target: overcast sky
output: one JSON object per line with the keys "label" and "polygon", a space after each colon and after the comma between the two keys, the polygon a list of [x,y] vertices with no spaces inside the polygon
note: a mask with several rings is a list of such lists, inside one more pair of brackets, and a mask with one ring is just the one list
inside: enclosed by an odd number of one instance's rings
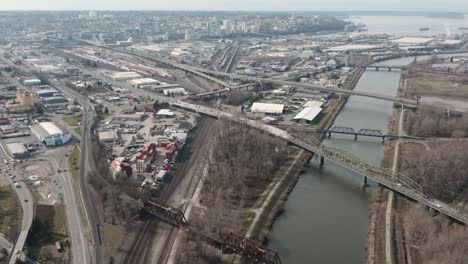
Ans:
{"label": "overcast sky", "polygon": [[0,10],[234,10],[259,11],[263,10],[268,11],[320,10],[332,11],[351,10],[378,10],[419,11],[468,11],[468,0],[0,0]]}

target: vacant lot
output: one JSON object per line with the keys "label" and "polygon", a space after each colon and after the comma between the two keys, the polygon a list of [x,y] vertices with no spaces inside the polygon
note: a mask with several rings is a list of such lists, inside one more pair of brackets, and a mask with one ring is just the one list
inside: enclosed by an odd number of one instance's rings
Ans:
{"label": "vacant lot", "polygon": [[22,210],[20,202],[16,193],[11,185],[0,187],[0,232],[12,241],[15,240],[20,228],[22,216]]}
{"label": "vacant lot", "polygon": [[434,96],[453,97],[464,98],[468,99],[468,77],[457,76],[453,76],[445,74],[438,74],[416,73],[404,73],[402,77],[406,79],[406,83],[403,91],[403,95],[409,97],[429,95]]}
{"label": "vacant lot", "polygon": [[81,121],[81,116],[67,116],[69,117],[64,117],[63,120],[70,126],[78,126],[80,121]]}
{"label": "vacant lot", "polygon": [[[68,263],[70,252],[68,247],[66,247],[63,253],[58,253],[55,249],[55,242],[60,241],[64,242],[67,237],[65,209],[63,205],[59,206],[48,206],[38,205],[36,208],[36,214],[27,240],[28,252],[28,256],[38,261],[45,262],[50,261],[53,263]],[[67,243],[62,243],[63,245]]]}

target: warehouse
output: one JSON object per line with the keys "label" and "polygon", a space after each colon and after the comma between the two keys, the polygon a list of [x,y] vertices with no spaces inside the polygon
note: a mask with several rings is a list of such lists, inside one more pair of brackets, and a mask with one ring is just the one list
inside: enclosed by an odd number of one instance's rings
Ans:
{"label": "warehouse", "polygon": [[169,89],[164,89],[163,91],[164,95],[168,96],[179,95],[183,95],[187,94],[186,90],[183,88],[173,88]]}
{"label": "warehouse", "polygon": [[98,133],[99,140],[104,143],[107,143],[115,141],[119,139],[117,134],[115,131],[111,130],[107,131],[102,131]]}
{"label": "warehouse", "polygon": [[130,72],[116,72],[112,74],[110,76],[112,80],[117,81],[122,81],[134,79],[140,78],[143,77],[139,74],[134,72],[128,71]]}
{"label": "warehouse", "polygon": [[156,80],[151,78],[141,78],[143,79],[138,79],[130,80],[129,83],[133,86],[138,88],[144,86],[149,85],[158,84],[160,83]]}
{"label": "warehouse", "polygon": [[41,85],[41,80],[37,79],[28,79],[23,81],[23,85],[28,86],[34,86]]}
{"label": "warehouse", "polygon": [[284,109],[284,105],[283,104],[279,104],[261,103],[253,103],[251,110],[253,113],[257,113],[274,114],[282,114]]}
{"label": "warehouse", "polygon": [[312,122],[320,113],[322,110],[322,108],[316,107],[305,107],[304,109],[293,118],[293,120],[298,121],[304,121],[308,123]]}
{"label": "warehouse", "polygon": [[52,97],[57,94],[60,93],[55,89],[41,89],[43,90],[38,90],[34,92],[35,95],[42,98],[45,97]]}
{"label": "warehouse", "polygon": [[16,131],[16,130],[13,126],[9,125],[4,125],[0,126],[0,132],[4,134],[8,134],[15,133]]}
{"label": "warehouse", "polygon": [[26,158],[29,156],[29,152],[22,142],[13,142],[11,143],[7,143],[6,145],[8,150],[11,154],[14,159],[17,159]]}
{"label": "warehouse", "polygon": [[47,104],[51,104],[66,103],[68,102],[66,98],[62,96],[51,96],[53,97],[48,97],[43,99],[44,103]]}
{"label": "warehouse", "polygon": [[321,101],[308,101],[302,106],[305,107],[309,107],[322,108],[322,107],[324,103]]}
{"label": "warehouse", "polygon": [[71,138],[71,134],[64,132],[53,123],[51,122],[45,122],[41,123],[35,124],[31,126],[31,132],[43,143],[47,146],[57,146],[62,145],[68,142]]}

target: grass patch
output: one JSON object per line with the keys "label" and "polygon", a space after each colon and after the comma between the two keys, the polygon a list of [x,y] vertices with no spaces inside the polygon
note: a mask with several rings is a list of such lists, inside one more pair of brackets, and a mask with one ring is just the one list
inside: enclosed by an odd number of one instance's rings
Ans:
{"label": "grass patch", "polygon": [[64,117],[63,120],[70,126],[79,126],[79,122],[81,121],[81,116],[66,116],[68,117]]}
{"label": "grass patch", "polygon": [[81,135],[81,127],[75,127],[74,130],[77,134]]}
{"label": "grass patch", "polygon": [[80,168],[80,151],[77,145],[71,153],[70,152],[69,160],[69,164],[71,172],[72,175],[75,180],[78,180]]}
{"label": "grass patch", "polygon": [[120,253],[119,246],[121,242],[124,237],[122,227],[115,225],[108,224],[104,224],[102,228],[102,233],[104,244],[105,254],[109,256],[116,256]]}
{"label": "grass patch", "polygon": [[36,260],[42,259],[50,261],[53,263],[63,263],[64,258],[69,257],[64,254],[54,254],[54,249],[55,242],[64,240],[67,236],[66,227],[66,219],[65,210],[63,205],[55,206],[57,207],[52,206],[38,205],[36,208],[36,215],[33,221],[26,243],[28,247],[28,256]]}
{"label": "grass patch", "polygon": [[448,79],[426,76],[418,78],[407,78],[408,85],[406,91],[406,96],[424,95],[443,96],[452,96],[468,98],[468,84],[466,84],[467,79]]}
{"label": "grass patch", "polygon": [[22,215],[22,208],[19,200],[14,189],[10,185],[6,186],[0,187],[0,232],[11,240],[16,239],[16,236],[19,231],[21,223]]}

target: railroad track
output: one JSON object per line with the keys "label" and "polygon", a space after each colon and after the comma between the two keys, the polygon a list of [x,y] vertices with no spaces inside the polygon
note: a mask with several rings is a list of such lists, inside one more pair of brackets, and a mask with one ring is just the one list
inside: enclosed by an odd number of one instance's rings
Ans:
{"label": "railroad track", "polygon": [[[166,239],[165,244],[161,253],[161,256],[158,260],[157,264],[163,264],[167,263],[175,241],[178,228],[171,226],[170,229],[169,234]],[[183,167],[179,172],[183,174],[189,169],[194,170],[198,170],[198,168],[194,168],[195,165],[200,164],[200,158],[198,154],[198,156],[192,155],[193,159],[191,159],[185,163]],[[196,191],[196,185],[192,191],[193,181],[195,180],[197,173],[194,173],[190,178],[189,183],[186,188],[183,196],[191,199]],[[205,131],[193,146],[195,149],[200,150],[204,144],[209,134],[209,131]],[[204,119],[199,132],[202,128],[209,129],[210,125],[212,124],[213,120],[209,119]],[[188,205],[189,204],[186,204],[177,209],[181,210],[185,215]]]}
{"label": "railroad track", "polygon": [[[138,232],[126,256],[122,262],[122,264],[146,264],[150,261],[153,238],[155,232],[160,222],[156,219],[152,217],[151,219],[147,220]],[[206,117],[202,117],[199,121],[199,126],[193,136],[194,142],[190,143],[184,155],[189,155],[189,157],[185,160],[180,168],[178,168],[170,184],[163,191],[160,199],[162,202],[166,202],[184,177],[187,170],[193,165],[193,161],[194,153],[199,150],[206,140],[208,130],[213,121]],[[162,251],[162,258],[159,259],[168,259],[175,237],[174,235],[178,229],[171,227],[165,244]],[[189,191],[195,177],[191,177],[185,194]],[[157,262],[161,264],[166,262]]]}

